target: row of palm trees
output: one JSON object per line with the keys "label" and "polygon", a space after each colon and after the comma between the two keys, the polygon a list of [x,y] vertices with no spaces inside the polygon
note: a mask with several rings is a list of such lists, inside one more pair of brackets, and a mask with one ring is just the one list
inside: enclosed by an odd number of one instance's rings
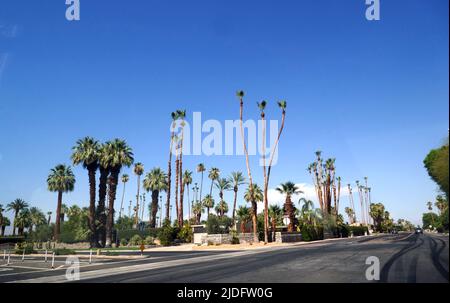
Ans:
{"label": "row of palm trees", "polygon": [[13,231],[12,235],[15,236],[16,234],[16,227],[17,229],[17,235],[23,236],[26,228],[28,232],[32,232],[34,228],[42,224],[48,223],[45,215],[39,208],[35,207],[29,207],[28,203],[22,199],[15,199],[15,200],[7,204],[5,209],[1,203],[0,206],[0,218],[1,236],[4,236],[6,226],[12,225],[8,218],[3,215],[3,211],[11,211],[14,213],[13,226]]}

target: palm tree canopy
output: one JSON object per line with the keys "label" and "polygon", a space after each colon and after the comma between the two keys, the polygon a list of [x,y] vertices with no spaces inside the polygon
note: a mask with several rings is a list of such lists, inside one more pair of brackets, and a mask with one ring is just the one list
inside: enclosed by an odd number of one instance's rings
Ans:
{"label": "palm tree canopy", "polygon": [[44,214],[39,208],[35,207],[31,207],[30,210],[30,215],[31,223],[36,226],[46,223],[46,219]]}
{"label": "palm tree canopy", "polygon": [[167,176],[164,171],[159,168],[153,168],[145,177],[143,182],[143,186],[146,191],[155,191],[155,190],[159,191],[166,190],[167,188]]}
{"label": "palm tree canopy", "polygon": [[192,180],[192,175],[193,173],[191,171],[187,170],[186,169],[183,175],[183,184],[188,185],[192,184],[193,178]]}
{"label": "palm tree canopy", "polygon": [[257,105],[260,111],[263,112],[264,112],[265,109],[267,104],[267,101],[263,100],[264,101],[259,102],[261,103],[257,102]]}
{"label": "palm tree canopy", "polygon": [[11,224],[11,222],[8,217],[3,217],[2,225],[0,226],[10,226]]}
{"label": "palm tree canopy", "polygon": [[129,180],[129,175],[127,174],[123,174],[121,178],[122,183],[127,183]]}
{"label": "palm tree canopy", "polygon": [[250,219],[251,213],[249,208],[245,206],[240,206],[237,211],[236,214],[239,220],[242,221],[246,222],[247,221]]}
{"label": "palm tree canopy", "polygon": [[278,220],[283,215],[283,211],[281,207],[277,205],[270,205],[268,211],[269,217],[274,218],[272,219]]}
{"label": "palm tree canopy", "polygon": [[18,216],[14,223],[16,227],[23,228],[29,227],[31,224],[30,210],[26,208],[24,209],[22,209],[18,215]]}
{"label": "palm tree canopy", "polygon": [[210,196],[209,194],[204,197],[203,202],[204,207],[211,208],[213,208],[215,203],[215,202],[211,195]]}
{"label": "palm tree canopy", "polygon": [[134,173],[139,176],[143,174],[144,170],[144,167],[142,163],[141,162],[137,162],[136,164],[135,162],[134,169]]}
{"label": "palm tree canopy", "polygon": [[234,191],[237,191],[239,186],[245,184],[245,178],[242,172],[236,171],[237,172],[232,172],[230,177],[229,178],[229,182],[233,185],[234,189]]}
{"label": "palm tree canopy", "polygon": [[74,186],[76,181],[72,170],[70,166],[67,166],[63,164],[58,164],[55,168],[51,169],[50,173],[47,179],[48,189],[53,192],[69,192],[74,190]]}
{"label": "palm tree canopy", "polygon": [[280,184],[280,185],[276,190],[279,192],[288,196],[291,196],[295,194],[303,193],[293,182],[289,181],[288,182]]}
{"label": "palm tree canopy", "polygon": [[20,199],[16,199],[8,204],[7,207],[7,211],[11,211],[12,210],[16,212],[18,212],[23,209],[28,207],[29,206],[27,202],[26,202],[22,199],[18,198]]}
{"label": "palm tree canopy", "polygon": [[302,213],[306,213],[314,209],[314,205],[312,201],[310,200],[304,199],[306,198],[303,198],[299,199],[299,204],[301,204],[303,203],[302,209]]}
{"label": "palm tree canopy", "polygon": [[228,204],[223,200],[222,200],[216,205],[215,209],[216,213],[221,213],[223,211],[224,214],[228,212],[229,208],[228,209]]}
{"label": "palm tree canopy", "polygon": [[87,137],[78,140],[75,145],[72,149],[73,151],[71,157],[74,166],[82,163],[85,168],[90,165],[95,163],[99,160],[100,145],[98,141],[91,137]]}
{"label": "palm tree canopy", "polygon": [[243,98],[245,94],[243,90],[240,90],[236,92],[236,96],[240,98]]}
{"label": "palm tree canopy", "polygon": [[203,213],[204,211],[204,205],[199,201],[200,202],[196,202],[193,206],[193,210],[192,208],[193,213],[198,214]]}
{"label": "palm tree canopy", "polygon": [[198,173],[199,172],[204,172],[206,170],[204,165],[205,164],[201,163],[199,164],[198,164],[196,169]]}
{"label": "palm tree canopy", "polygon": [[117,138],[112,141],[106,142],[106,154],[104,158],[102,158],[103,166],[114,168],[120,168],[124,166],[128,167],[132,165],[134,161],[132,149],[128,145],[125,140],[117,139]]}
{"label": "palm tree canopy", "polygon": [[225,178],[220,178],[216,181],[215,185],[217,189],[218,188],[221,192],[228,190],[230,190],[232,188],[231,184],[229,180]]}
{"label": "palm tree canopy", "polygon": [[287,102],[285,100],[281,100],[277,102],[277,103],[281,110],[282,109],[284,111],[285,111],[287,106]]}
{"label": "palm tree canopy", "polygon": [[208,178],[212,180],[217,180],[219,178],[220,174],[220,170],[217,168],[214,167],[210,169],[209,173]]}
{"label": "palm tree canopy", "polygon": [[244,197],[245,201],[250,202],[259,202],[263,201],[263,193],[260,187],[255,183],[253,183],[251,187],[249,185],[244,195]]}

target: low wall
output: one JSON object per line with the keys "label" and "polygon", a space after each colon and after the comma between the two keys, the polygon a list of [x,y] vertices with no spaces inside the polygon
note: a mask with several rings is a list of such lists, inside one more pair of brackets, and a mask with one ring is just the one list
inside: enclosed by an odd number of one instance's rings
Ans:
{"label": "low wall", "polygon": [[[231,244],[233,239],[232,235],[228,234],[207,234],[202,233],[198,234],[194,234],[194,239],[195,239],[194,243],[203,245],[210,244],[214,245],[227,244]],[[253,243],[253,234],[251,233],[242,233],[235,236],[239,239],[239,243]]]}
{"label": "low wall", "polygon": [[275,242],[278,243],[285,243],[300,242],[302,241],[302,237],[301,232],[276,232],[275,235]]}

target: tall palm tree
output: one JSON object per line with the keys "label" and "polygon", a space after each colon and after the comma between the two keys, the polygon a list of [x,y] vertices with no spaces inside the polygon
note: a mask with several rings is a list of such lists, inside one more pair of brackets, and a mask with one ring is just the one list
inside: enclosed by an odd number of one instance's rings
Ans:
{"label": "tall palm tree", "polygon": [[179,136],[175,136],[176,149],[175,164],[175,206],[177,222],[179,225],[179,214],[180,216],[179,207],[179,186],[181,186],[179,177],[181,172],[179,170],[180,166],[179,166],[180,146],[180,138]]}
{"label": "tall palm tree", "polygon": [[229,180],[225,178],[218,178],[215,184],[216,187],[219,191],[219,196],[220,200],[223,200],[223,197],[224,191],[230,190],[232,187],[232,186]]}
{"label": "tall palm tree", "polygon": [[251,212],[252,222],[253,228],[254,242],[258,242],[259,241],[257,228],[257,203],[263,201],[263,193],[259,186],[255,183],[252,184],[252,185],[248,187],[244,195],[244,200],[251,203]]}
{"label": "tall palm tree", "polygon": [[108,167],[110,167],[110,172],[111,174],[109,188],[109,200],[107,220],[106,229],[106,236],[105,247],[111,247],[112,243],[112,235],[114,220],[114,212],[115,214],[114,205],[115,201],[117,192],[117,186],[119,182],[119,177],[122,167],[129,167],[133,164],[134,160],[132,149],[128,145],[125,140],[117,139],[114,140],[106,143],[108,151]]}
{"label": "tall palm tree", "polygon": [[233,210],[232,214],[232,218],[233,228],[235,225],[235,217],[237,200],[237,196],[239,188],[239,186],[245,184],[245,177],[244,177],[242,172],[236,171],[237,172],[232,172],[230,177],[229,178],[229,182],[232,184],[234,193]]}
{"label": "tall palm tree", "polygon": [[[272,167],[275,151],[277,150],[280,138],[284,128],[285,122],[287,102],[285,100],[277,101],[278,106],[281,110],[282,117],[281,120],[281,125],[278,131],[278,134],[272,150],[268,168],[267,171],[267,176],[265,177],[264,192],[264,196],[265,212],[264,216],[265,220],[265,244],[268,240],[268,189]],[[263,146],[265,146],[265,139],[264,142]]]}
{"label": "tall palm tree", "polygon": [[97,241],[96,246],[104,247],[106,240],[106,227],[107,221],[106,206],[106,202],[108,189],[108,185],[110,173],[109,161],[109,157],[108,144],[100,144],[98,157],[100,177],[99,176],[98,197],[98,205],[96,211],[96,235],[95,237]]}
{"label": "tall palm tree", "polygon": [[184,208],[183,207],[184,195],[183,174],[183,149],[184,133],[186,110],[177,110],[178,115],[181,122],[180,121],[181,129],[180,147],[179,160],[179,183],[180,187],[179,200],[179,209],[178,222],[178,226],[182,227],[183,225]]}
{"label": "tall palm tree", "polygon": [[339,214],[340,195],[341,191],[341,178],[339,175],[337,178],[337,199],[336,210],[336,214]]}
{"label": "tall palm tree", "polygon": [[[218,168],[212,167],[209,171],[209,173],[208,178],[211,179],[211,183],[209,196],[213,197],[212,196],[212,191],[214,183],[219,177],[220,175],[220,171]],[[209,207],[207,210],[207,215],[209,219]]]}
{"label": "tall palm tree", "polygon": [[151,195],[152,201],[150,208],[151,217],[150,222],[150,227],[155,228],[156,226],[156,217],[158,210],[158,198],[161,191],[167,190],[167,176],[164,171],[159,168],[153,168],[145,177],[143,183],[143,187],[147,192],[152,191]]}
{"label": "tall palm tree", "polygon": [[346,206],[345,211],[349,219],[350,224],[351,224],[355,223],[354,218],[354,210],[352,208],[348,207],[347,208]]}
{"label": "tall palm tree", "polygon": [[189,221],[190,219],[191,214],[190,205],[190,198],[189,187],[192,183],[193,179],[192,178],[192,172],[188,170],[185,170],[182,181],[182,186],[187,188],[188,208],[189,212],[188,210]]}
{"label": "tall palm tree", "polygon": [[351,184],[347,184],[349,195],[349,201],[350,207],[353,211],[353,216],[354,222],[352,223],[356,223],[356,216],[354,204],[352,189]]}
{"label": "tall palm tree", "polygon": [[54,236],[56,241],[60,241],[60,226],[61,218],[60,220],[63,193],[72,192],[74,188],[76,180],[71,167],[63,164],[58,164],[55,168],[51,169],[50,173],[47,179],[48,189],[49,191],[58,193],[55,228]]}
{"label": "tall palm tree", "polygon": [[203,180],[204,173],[206,170],[205,165],[203,163],[199,163],[201,164],[198,164],[196,170],[197,168],[197,172],[201,173],[200,191],[200,195],[199,200],[202,201],[202,196]]}
{"label": "tall palm tree", "polygon": [[95,207],[96,199],[96,172],[99,166],[98,160],[99,160],[100,145],[98,141],[91,137],[85,137],[85,138],[78,140],[75,145],[72,149],[72,153],[71,157],[72,159],[73,165],[77,165],[82,164],[83,168],[87,169],[88,173],[89,185],[89,212],[88,221],[90,233],[90,243],[91,247],[97,247],[96,230],[96,225],[95,221],[96,211]]}
{"label": "tall palm tree", "polygon": [[3,220],[1,225],[0,226],[1,230],[0,228],[0,236],[4,237],[6,227],[11,225],[11,223],[8,217],[3,217]]}
{"label": "tall palm tree", "polygon": [[292,195],[303,193],[295,184],[295,183],[288,181],[288,182],[280,184],[280,186],[276,190],[282,194],[286,195],[286,198],[284,206],[285,211],[290,221],[288,227],[288,231],[293,233],[294,229],[294,223],[295,217],[294,210],[294,206],[291,199]]}
{"label": "tall palm tree", "polygon": [[218,215],[218,216],[222,218],[228,211],[228,204],[223,200],[222,200],[216,205],[215,210]]}
{"label": "tall palm tree", "polygon": [[171,177],[172,171],[171,167],[172,163],[172,158],[173,150],[174,138],[175,134],[174,131],[178,117],[176,112],[172,112],[171,114],[172,124],[171,122],[170,141],[169,159],[168,162],[167,183],[167,190],[166,211],[166,220],[170,218],[170,208],[171,188]]}
{"label": "tall palm tree", "polygon": [[28,207],[28,203],[21,199],[15,199],[14,201],[10,202],[7,206],[7,211],[14,211],[13,231],[13,236],[17,235],[16,234],[16,225],[15,223],[18,215],[21,210],[26,208]]}
{"label": "tall palm tree", "polygon": [[123,174],[121,178],[121,180],[123,184],[123,189],[121,203],[119,211],[119,217],[120,219],[122,215],[123,205],[125,193],[126,184],[129,180],[129,175],[127,174]]}
{"label": "tall palm tree", "polygon": [[271,220],[272,241],[273,242],[275,242],[276,238],[275,240],[276,225],[282,221],[283,216],[283,212],[281,208],[277,205],[271,205],[269,208],[269,209],[268,213]]}
{"label": "tall palm tree", "polygon": [[30,234],[33,230],[33,226],[38,227],[38,226],[46,223],[46,219],[44,214],[39,208],[35,207],[31,207],[30,210],[30,223],[31,221],[30,228]]}
{"label": "tall palm tree", "polygon": [[355,182],[358,190],[358,194],[360,202],[361,210],[361,219],[363,224],[365,224],[366,220],[365,219],[365,212],[363,203],[363,199],[361,190],[362,188],[362,184],[361,186],[359,180],[358,180]]}
{"label": "tall palm tree", "polygon": [[52,212],[50,211],[48,211],[47,214],[48,218],[47,223],[47,225],[50,225]]}
{"label": "tall palm tree", "polygon": [[208,208],[207,209],[207,218],[209,218],[209,215],[210,209],[214,207],[215,203],[215,202],[212,196],[208,194],[208,195],[205,196],[202,202],[204,207]]}
{"label": "tall palm tree", "polygon": [[134,164],[134,172],[137,176],[137,186],[136,205],[135,224],[137,228],[137,226],[139,222],[139,201],[140,187],[141,185],[140,180],[141,176],[144,172],[144,167],[142,163],[138,162]]}
{"label": "tall palm tree", "polygon": [[241,233],[245,233],[245,227],[247,223],[251,220],[251,212],[249,208],[245,206],[240,206],[238,209],[236,214],[237,214],[238,219],[240,222],[240,231]]}
{"label": "tall palm tree", "polygon": [[201,215],[204,211],[204,207],[202,203],[199,201],[193,205],[193,209],[192,210],[195,217],[195,220],[196,224],[200,224]]}

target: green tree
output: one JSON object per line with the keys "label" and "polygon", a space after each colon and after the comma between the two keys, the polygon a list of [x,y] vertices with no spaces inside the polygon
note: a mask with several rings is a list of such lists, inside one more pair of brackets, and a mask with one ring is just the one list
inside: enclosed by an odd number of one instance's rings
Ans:
{"label": "green tree", "polygon": [[143,187],[147,192],[152,191],[151,195],[152,201],[150,208],[151,217],[150,220],[150,227],[155,228],[156,226],[156,218],[158,210],[158,200],[160,192],[167,189],[167,176],[163,170],[159,168],[153,168],[145,177],[143,183]]}
{"label": "green tree", "polygon": [[259,186],[255,183],[251,184],[253,185],[249,185],[244,195],[244,200],[249,203],[251,203],[251,207],[250,211],[251,215],[253,228],[254,242],[258,242],[259,241],[258,232],[258,228],[257,223],[258,225],[257,216],[257,203],[263,201],[263,192]]}
{"label": "green tree", "polygon": [[295,225],[294,227],[295,221],[294,206],[292,202],[291,197],[296,194],[303,193],[295,184],[295,183],[288,181],[288,182],[280,184],[280,185],[277,189],[277,191],[286,196],[286,199],[284,204],[284,208],[287,215],[289,219],[288,231],[292,233],[295,229]]}
{"label": "green tree", "polygon": [[205,165],[203,163],[199,163],[201,164],[198,164],[196,169],[198,173],[201,173],[200,191],[199,201],[202,201],[202,195],[203,181],[204,173],[206,170]]}
{"label": "green tree", "polygon": [[76,180],[71,167],[63,164],[58,164],[55,168],[51,169],[50,173],[47,179],[48,190],[52,192],[57,192],[58,196],[56,214],[56,219],[54,236],[56,241],[60,241],[60,225],[61,221],[60,217],[61,215],[62,199],[63,193],[72,192],[74,188]]}
{"label": "green tree", "polygon": [[[209,194],[212,198],[212,194],[213,186],[216,180],[218,180],[220,175],[220,170],[217,168],[214,167],[210,169],[208,177],[211,181],[210,192]],[[207,214],[209,217],[209,210],[207,207]]]}
{"label": "green tree", "polygon": [[35,207],[31,207],[30,210],[30,218],[31,222],[30,227],[30,234],[33,230],[33,226],[37,228],[37,227],[46,223],[46,218],[44,214],[39,208]]}
{"label": "green tree", "polygon": [[222,200],[216,205],[215,210],[217,214],[220,218],[224,217],[224,216],[228,211],[228,204],[223,200]]}
{"label": "green tree", "polygon": [[229,176],[229,181],[230,183],[233,187],[234,194],[233,207],[232,213],[233,227],[235,224],[236,206],[237,202],[237,198],[239,187],[240,186],[245,184],[245,177],[244,177],[242,172],[237,171],[233,172],[232,172],[230,178]]}
{"label": "green tree", "polygon": [[383,232],[383,222],[385,219],[385,206],[381,203],[374,203],[370,204],[370,209],[369,213],[373,220],[375,229],[379,232]]}
{"label": "green tree", "polygon": [[7,211],[14,211],[13,231],[13,236],[17,235],[16,234],[16,223],[15,223],[20,211],[28,207],[28,203],[21,199],[15,199],[14,201],[10,202],[7,206]]}
{"label": "green tree", "polygon": [[135,217],[135,225],[137,226],[139,222],[139,207],[140,207],[139,203],[140,185],[141,187],[140,180],[141,176],[144,172],[144,167],[142,163],[139,162],[134,165],[134,172],[137,176],[137,190],[136,201],[136,205],[135,210],[136,208]]}
{"label": "green tree", "polygon": [[3,220],[1,225],[0,236],[4,237],[6,227],[11,225],[11,223],[8,217],[3,217]]}
{"label": "green tree", "polygon": [[425,167],[427,170],[429,175],[433,181],[437,183],[441,191],[446,195],[447,199],[449,198],[449,149],[448,138],[447,142],[442,146],[440,148],[431,150],[425,158],[423,162]]}
{"label": "green tree", "polygon": [[207,216],[209,216],[210,209],[213,208],[214,208],[215,202],[211,195],[210,196],[209,194],[205,196],[202,202],[204,207],[208,208],[207,209]]}
{"label": "green tree", "polygon": [[269,207],[268,214],[271,222],[272,236],[272,241],[275,242],[275,238],[276,226],[278,224],[282,224],[283,215],[284,215],[282,208],[277,205],[272,205],[270,206]]}
{"label": "green tree", "polygon": [[236,214],[238,219],[240,223],[240,231],[241,233],[245,233],[246,230],[245,229],[246,224],[251,220],[251,212],[249,208],[245,206],[240,206],[238,209]]}

